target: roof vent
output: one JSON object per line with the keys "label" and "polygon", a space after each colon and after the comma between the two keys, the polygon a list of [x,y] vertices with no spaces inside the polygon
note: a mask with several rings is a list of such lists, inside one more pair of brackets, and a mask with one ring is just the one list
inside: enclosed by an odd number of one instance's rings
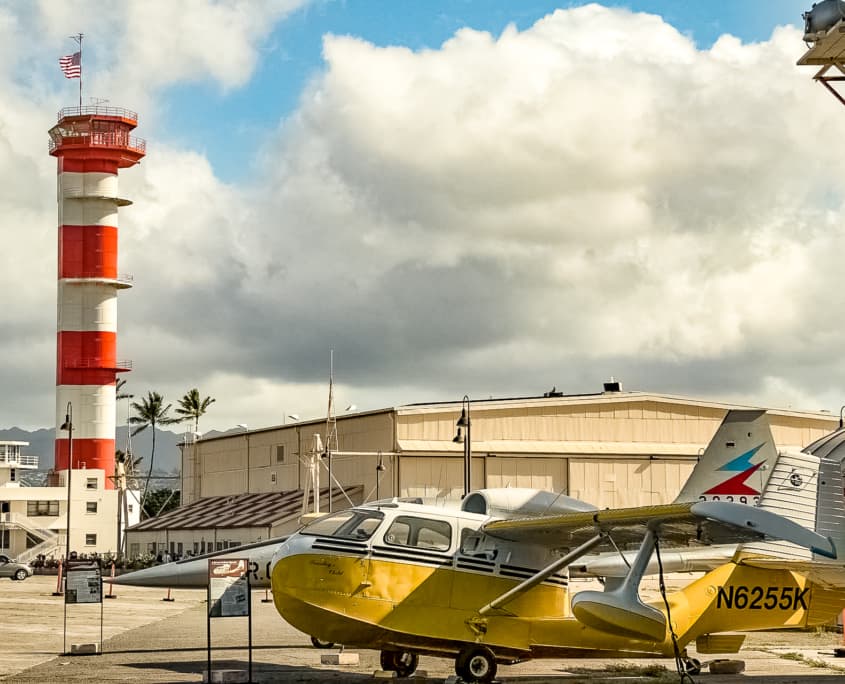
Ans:
{"label": "roof vent", "polygon": [[563,391],[556,391],[556,386],[553,386],[551,390],[546,392],[543,394],[544,398],[563,397]]}
{"label": "roof vent", "polygon": [[621,384],[618,380],[617,382],[612,376],[610,380],[611,381],[603,383],[603,392],[606,393],[617,392],[621,392]]}

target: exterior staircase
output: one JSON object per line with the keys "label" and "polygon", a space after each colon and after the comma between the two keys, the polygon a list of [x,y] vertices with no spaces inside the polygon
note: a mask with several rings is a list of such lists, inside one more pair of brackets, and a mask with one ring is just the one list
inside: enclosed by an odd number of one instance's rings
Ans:
{"label": "exterior staircase", "polygon": [[0,517],[5,525],[12,526],[22,529],[34,537],[41,540],[38,544],[17,555],[16,561],[24,563],[29,562],[40,554],[51,555],[64,546],[64,536],[53,531],[32,525],[27,517],[16,513],[2,513]]}

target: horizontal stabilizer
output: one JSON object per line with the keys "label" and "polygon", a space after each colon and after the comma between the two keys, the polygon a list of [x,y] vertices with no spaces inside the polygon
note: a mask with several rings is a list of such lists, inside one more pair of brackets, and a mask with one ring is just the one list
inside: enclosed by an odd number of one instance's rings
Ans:
{"label": "horizontal stabilizer", "polygon": [[827,558],[836,559],[836,551],[832,539],[804,527],[785,517],[760,508],[744,506],[718,501],[694,503],[691,508],[692,513],[703,518],[756,532],[766,537],[791,542],[814,552]]}

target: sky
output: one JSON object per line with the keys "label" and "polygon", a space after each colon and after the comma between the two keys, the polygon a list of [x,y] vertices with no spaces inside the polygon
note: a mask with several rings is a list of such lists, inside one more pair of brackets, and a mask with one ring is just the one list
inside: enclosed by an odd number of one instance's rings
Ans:
{"label": "sky", "polygon": [[596,392],[612,375],[627,389],[784,408],[837,411],[845,402],[839,254],[843,252],[843,160],[835,143],[845,131],[845,110],[796,63],[804,51],[800,16],[812,3],[777,0],[616,3],[474,0],[411,2],[364,0],[68,0],[64,2],[0,0],[0,224],[6,244],[0,274],[4,324],[0,330],[0,427],[51,428],[55,418],[56,248],[55,160],[47,154],[47,133],[61,107],[77,104],[78,81],[63,78],[56,59],[75,50],[70,34],[84,32],[84,99],[139,111],[138,135],[147,139],[147,156],[139,166],[120,172],[121,194],[135,203],[120,210],[120,272],[133,275],[135,287],[119,293],[119,358],[134,361],[127,388],[137,396],[156,390],[172,403],[193,387],[216,399],[199,430],[260,427],[325,416],[332,354],[336,410],[366,410],[417,402],[541,395],[553,387],[567,393]]}

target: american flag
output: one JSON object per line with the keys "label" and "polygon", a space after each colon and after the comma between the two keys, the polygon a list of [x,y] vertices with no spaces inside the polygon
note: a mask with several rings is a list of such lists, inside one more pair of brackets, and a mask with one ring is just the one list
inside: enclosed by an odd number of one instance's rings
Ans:
{"label": "american flag", "polygon": [[77,52],[70,55],[64,56],[59,59],[59,64],[62,71],[67,79],[77,78],[81,78],[81,52]]}

